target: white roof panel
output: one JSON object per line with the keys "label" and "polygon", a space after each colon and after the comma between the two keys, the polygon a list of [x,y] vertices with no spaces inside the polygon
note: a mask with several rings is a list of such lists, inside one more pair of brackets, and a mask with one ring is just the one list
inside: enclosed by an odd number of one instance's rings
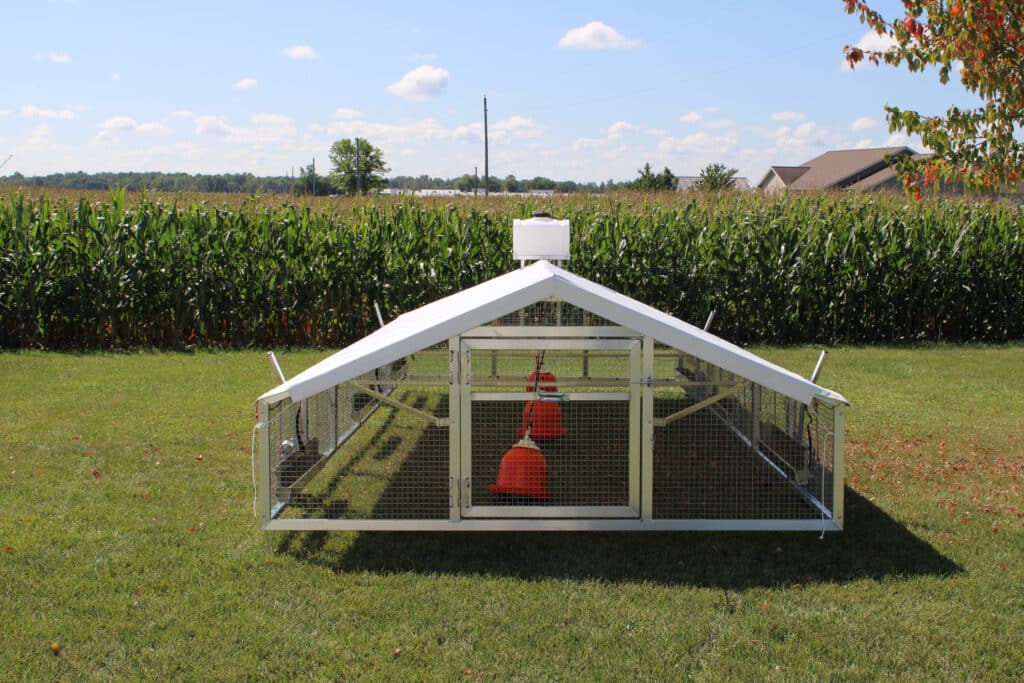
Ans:
{"label": "white roof panel", "polygon": [[399,359],[552,296],[556,297],[642,334],[647,335],[806,404],[816,397],[829,403],[846,402],[843,397],[699,328],[542,260],[529,266],[495,278],[402,315],[373,333],[316,364],[261,396],[259,400],[273,402],[288,398],[298,401],[385,364]]}

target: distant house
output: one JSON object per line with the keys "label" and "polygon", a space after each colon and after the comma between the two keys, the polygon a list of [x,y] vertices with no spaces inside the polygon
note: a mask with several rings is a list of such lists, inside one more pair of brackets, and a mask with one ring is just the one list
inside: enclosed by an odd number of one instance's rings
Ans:
{"label": "distant house", "polygon": [[768,193],[786,190],[827,190],[846,189],[864,191],[900,189],[899,180],[891,166],[893,159],[908,155],[918,158],[923,157],[907,146],[849,150],[839,150],[827,152],[798,166],[772,166],[758,185],[758,189]]}
{"label": "distant house", "polygon": [[[676,178],[677,184],[676,189],[680,192],[685,192],[693,190],[693,185],[699,180],[699,176],[681,176]],[[752,189],[748,179],[745,177],[734,177],[735,183],[732,189],[739,190],[748,191]]]}

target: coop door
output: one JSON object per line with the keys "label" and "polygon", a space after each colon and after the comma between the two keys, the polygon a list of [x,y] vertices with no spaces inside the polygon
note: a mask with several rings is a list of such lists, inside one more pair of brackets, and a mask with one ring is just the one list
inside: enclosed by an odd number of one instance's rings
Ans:
{"label": "coop door", "polygon": [[461,343],[460,451],[461,469],[460,513],[463,518],[624,518],[639,517],[641,373],[640,341],[635,339],[492,339],[464,339]]}

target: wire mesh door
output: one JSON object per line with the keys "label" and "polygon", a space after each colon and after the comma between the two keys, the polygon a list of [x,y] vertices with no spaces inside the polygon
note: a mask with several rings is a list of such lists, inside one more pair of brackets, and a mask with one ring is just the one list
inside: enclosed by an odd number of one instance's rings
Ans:
{"label": "wire mesh door", "polygon": [[462,385],[460,427],[461,475],[461,516],[471,518],[619,518],[640,517],[640,477],[641,343],[636,339],[493,338],[463,340],[460,347]]}

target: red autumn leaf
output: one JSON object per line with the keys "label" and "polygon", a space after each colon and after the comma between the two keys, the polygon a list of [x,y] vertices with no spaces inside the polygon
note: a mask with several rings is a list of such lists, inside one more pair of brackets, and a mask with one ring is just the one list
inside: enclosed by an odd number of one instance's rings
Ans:
{"label": "red autumn leaf", "polygon": [[4,551],[7,552],[11,552],[13,549],[13,547],[9,545],[5,545],[4,547]]}
{"label": "red autumn leaf", "polygon": [[95,478],[99,478],[101,477],[101,473],[98,469],[94,469],[90,472],[94,477]]}

